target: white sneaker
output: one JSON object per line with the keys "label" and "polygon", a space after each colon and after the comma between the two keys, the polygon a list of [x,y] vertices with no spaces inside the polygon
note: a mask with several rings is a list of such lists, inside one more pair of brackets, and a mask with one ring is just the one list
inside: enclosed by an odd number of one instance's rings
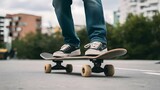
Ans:
{"label": "white sneaker", "polygon": [[59,51],[54,52],[53,55],[55,57],[63,57],[72,56],[76,56],[81,55],[81,53],[79,48],[68,44],[64,44]]}
{"label": "white sneaker", "polygon": [[95,42],[90,43],[84,46],[84,48],[89,48],[85,53],[85,55],[90,56],[94,56],[104,53],[108,51],[107,46],[106,44],[99,42],[95,41]]}

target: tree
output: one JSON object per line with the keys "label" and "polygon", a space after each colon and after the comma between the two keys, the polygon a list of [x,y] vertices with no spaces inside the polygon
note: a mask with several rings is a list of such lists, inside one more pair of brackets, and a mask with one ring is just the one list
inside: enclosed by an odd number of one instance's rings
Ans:
{"label": "tree", "polygon": [[153,38],[151,43],[150,46],[151,50],[150,48],[150,55],[147,57],[155,59],[160,59],[160,54],[159,56],[160,50],[160,35],[159,37],[160,31],[160,13],[158,13],[154,15],[150,24],[152,25],[151,29],[151,33]]}
{"label": "tree", "polygon": [[159,55],[158,55],[160,51],[158,47],[159,47],[159,37],[158,35],[160,31],[159,27],[160,19],[159,17],[160,15],[155,15],[152,19],[145,17],[142,15],[129,15],[126,21],[123,25],[119,26],[113,31],[112,30],[112,34],[114,34],[111,39],[113,41],[112,45],[117,47],[118,45],[116,44],[121,44],[118,46],[121,46],[127,49],[128,51],[128,52],[125,58],[132,59],[159,59]]}
{"label": "tree", "polygon": [[80,37],[80,43],[81,41],[80,45],[81,44],[80,46],[82,54],[83,56],[86,50],[84,47],[84,45],[88,44],[89,42],[88,34],[87,33],[85,28],[83,28],[83,29],[77,32],[79,39]]}
{"label": "tree", "polygon": [[40,59],[40,53],[44,52],[48,52],[52,53],[57,50],[58,50],[60,45],[61,45],[63,41],[62,38],[58,38],[53,36],[55,35],[47,36],[49,35],[44,35],[40,33],[36,33],[38,34],[29,34],[29,37],[27,37],[28,35],[24,38],[20,40],[18,40],[18,39],[13,42],[13,47],[17,49],[18,55],[17,53],[18,58],[29,59]]}

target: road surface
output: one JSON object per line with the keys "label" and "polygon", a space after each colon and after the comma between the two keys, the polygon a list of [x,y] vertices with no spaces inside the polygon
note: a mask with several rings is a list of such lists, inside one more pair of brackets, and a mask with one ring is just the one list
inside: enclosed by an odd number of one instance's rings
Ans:
{"label": "road surface", "polygon": [[160,64],[155,64],[160,61],[152,61],[146,60],[148,61],[132,60],[133,61],[127,60],[112,60],[106,61],[103,63],[113,64],[115,67],[116,74],[112,77],[107,77],[102,73],[97,74],[93,73],[91,77],[87,77],[87,78],[81,76],[80,71],[81,73],[81,66],[84,64],[88,64],[92,65],[92,63],[88,61],[65,61],[64,64],[73,64],[74,69],[72,74],[66,74],[65,71],[54,71],[53,70],[51,74],[45,74],[44,71],[44,65],[52,63],[51,61],[37,60],[11,60],[3,61],[5,60],[0,60],[0,90],[160,90]]}

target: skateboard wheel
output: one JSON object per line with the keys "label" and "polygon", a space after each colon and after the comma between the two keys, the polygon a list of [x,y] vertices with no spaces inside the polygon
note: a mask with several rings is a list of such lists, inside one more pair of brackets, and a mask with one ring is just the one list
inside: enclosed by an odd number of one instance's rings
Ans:
{"label": "skateboard wheel", "polygon": [[51,73],[52,68],[51,64],[46,64],[44,70],[45,68],[45,73]]}
{"label": "skateboard wheel", "polygon": [[72,64],[67,64],[66,67],[66,71],[67,73],[71,73],[73,69],[73,68]]}
{"label": "skateboard wheel", "polygon": [[87,77],[91,76],[91,71],[92,73],[91,66],[89,65],[83,65],[82,69],[81,74],[83,77]]}
{"label": "skateboard wheel", "polygon": [[104,72],[105,76],[110,76],[110,77],[114,75],[115,71],[114,70],[114,66],[112,65],[105,65],[104,68]]}

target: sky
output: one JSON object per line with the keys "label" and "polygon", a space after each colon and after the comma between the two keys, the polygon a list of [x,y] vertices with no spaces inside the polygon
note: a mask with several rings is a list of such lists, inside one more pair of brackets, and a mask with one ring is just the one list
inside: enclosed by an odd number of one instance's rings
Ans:
{"label": "sky", "polygon": [[[3,0],[3,1],[1,0],[0,7],[0,15],[10,14],[21,13],[33,14],[35,15],[42,16],[42,25],[45,26],[57,26],[58,24],[58,22],[55,14],[54,9],[52,6],[52,0]],[[75,25],[85,25],[85,17],[83,4],[83,0],[73,0],[72,8],[72,12]],[[103,7],[105,19],[106,22],[113,23],[113,11],[117,10],[119,6],[120,0],[102,0]]]}

